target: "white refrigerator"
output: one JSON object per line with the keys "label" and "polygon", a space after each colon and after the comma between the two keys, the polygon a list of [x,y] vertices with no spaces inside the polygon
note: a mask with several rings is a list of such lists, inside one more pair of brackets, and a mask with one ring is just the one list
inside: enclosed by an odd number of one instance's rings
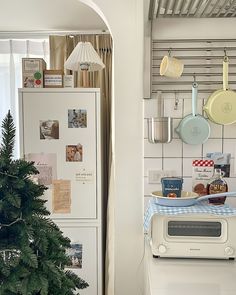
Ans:
{"label": "white refrigerator", "polygon": [[40,172],[35,181],[48,187],[43,198],[47,200],[46,206],[51,213],[50,217],[57,223],[66,236],[70,238],[73,249],[68,252],[72,259],[73,263],[72,269],[90,284],[88,288],[80,291],[81,295],[102,295],[103,266],[102,243],[102,234],[103,230],[102,221],[101,162],[100,106],[100,90],[96,88],[24,88],[19,90],[20,138],[20,148],[21,156],[33,161]]}

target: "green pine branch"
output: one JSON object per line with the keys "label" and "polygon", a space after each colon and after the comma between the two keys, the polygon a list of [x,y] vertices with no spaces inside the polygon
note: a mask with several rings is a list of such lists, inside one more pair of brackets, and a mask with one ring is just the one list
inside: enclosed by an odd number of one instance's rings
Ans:
{"label": "green pine branch", "polygon": [[83,289],[87,288],[89,286],[87,282],[80,278],[73,272],[69,270],[67,270],[66,273],[67,277],[70,278],[71,281],[73,281],[76,287],[76,288]]}
{"label": "green pine branch", "polygon": [[2,143],[0,153],[0,157],[2,161],[6,161],[6,163],[9,163],[11,160],[13,156],[14,145],[15,137],[15,133],[16,129],[15,128],[13,119],[9,110],[8,113],[2,123]]}
{"label": "green pine branch", "polygon": [[21,259],[22,261],[31,268],[37,268],[38,266],[38,262],[36,254],[35,255],[33,251],[30,247],[26,247],[26,245],[23,250],[22,248]]}

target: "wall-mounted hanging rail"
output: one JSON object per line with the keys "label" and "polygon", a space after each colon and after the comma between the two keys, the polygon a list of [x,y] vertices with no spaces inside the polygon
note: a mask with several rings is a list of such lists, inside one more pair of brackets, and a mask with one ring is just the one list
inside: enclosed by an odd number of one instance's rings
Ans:
{"label": "wall-mounted hanging rail", "polygon": [[[151,43],[156,44],[154,43],[159,44],[165,43],[169,44],[171,40],[172,45],[174,43],[182,44],[187,43],[204,43],[209,44],[209,43],[214,45],[214,43],[223,43],[225,44],[236,43],[236,39],[209,39],[211,40],[203,39],[168,39],[155,40],[155,39],[151,41],[153,42]],[[227,44],[227,50],[229,46]],[[225,45],[224,46],[225,48]]]}
{"label": "wall-mounted hanging rail", "polygon": [[[187,94],[191,94],[192,92],[190,88],[190,90],[188,89],[182,90],[184,89],[178,90],[165,89],[161,89],[159,90],[155,90],[154,89],[153,94],[156,94],[160,92],[163,94],[174,94],[172,93],[181,94],[185,93]],[[214,91],[207,89],[209,90],[200,89],[199,88],[198,93],[208,94],[213,92]],[[149,98],[144,98],[147,99],[151,99]]]}
{"label": "wall-mounted hanging rail", "polygon": [[[178,52],[178,51],[182,52],[187,50],[188,51],[202,51],[203,48],[201,47],[197,47],[198,46],[194,47],[187,47],[189,48],[183,47],[176,47],[171,49],[172,52]],[[212,52],[216,51],[220,51],[223,52],[225,47],[223,46],[221,47],[217,46],[215,47],[204,47],[204,51],[209,52],[207,51],[212,51]],[[160,47],[158,48],[153,48],[153,52],[157,51],[160,52],[168,52],[169,50],[169,48],[167,47]],[[233,51],[236,50],[236,46],[232,46],[234,47],[227,47],[227,52]]]}
{"label": "wall-mounted hanging rail", "polygon": [[[178,55],[178,58],[181,58],[183,60],[214,60],[219,59],[217,60],[221,59],[220,60],[222,59],[222,55],[215,56],[211,55],[213,56],[204,55],[206,56],[202,55],[203,56],[199,55],[193,55],[189,56],[185,55]],[[153,56],[153,61],[157,60],[158,61],[162,60],[163,57],[159,56]],[[236,56],[232,55],[228,55],[229,60],[236,59]]]}
{"label": "wall-mounted hanging rail", "polygon": [[[199,87],[199,93],[210,93],[215,90],[220,89],[222,84],[223,59],[226,50],[229,60],[229,84],[231,89],[236,89],[236,39],[225,40],[221,43],[222,40],[216,39],[207,40],[201,39],[188,40],[182,39],[176,40],[152,40],[152,48],[151,85],[153,94],[161,91],[164,93],[174,93],[175,91],[179,93],[191,93],[192,76],[195,72]],[[167,55],[171,47],[171,55],[178,58],[184,62],[184,70],[182,75],[180,78],[176,79],[160,76],[160,64],[164,55]]]}
{"label": "wall-mounted hanging rail", "polygon": [[[210,73],[196,72],[190,71],[192,72],[186,73],[184,73],[180,76],[185,77],[192,77],[194,73],[199,77],[203,76],[208,77],[220,77],[218,76],[222,77],[222,73],[212,73],[214,72]],[[236,76],[236,72],[230,72],[231,77],[232,75]],[[153,74],[153,77],[159,77],[159,74]],[[232,83],[232,82],[233,81],[229,82]],[[172,83],[171,81],[170,83]]]}
{"label": "wall-mounted hanging rail", "polygon": [[[184,67],[185,69],[188,68],[192,69],[195,68],[199,68],[203,69],[204,68],[209,69],[218,68],[222,68],[222,64],[190,64],[186,65],[186,63]],[[230,63],[230,68],[236,68],[236,64],[234,63]],[[160,65],[152,65],[153,69],[159,69],[160,67]],[[230,70],[232,69],[228,69]]]}
{"label": "wall-mounted hanging rail", "polygon": [[[173,86],[175,85],[179,86],[189,84],[191,84],[191,80],[187,81],[172,81],[174,82],[166,81],[161,81],[159,82],[155,81],[154,80],[153,85],[164,85],[162,86],[166,85],[169,86],[169,85]],[[201,80],[201,82],[198,78],[198,84],[201,85],[222,85],[222,81],[207,81]],[[236,84],[236,81],[228,81],[229,85]],[[192,75],[190,76],[192,77]]]}

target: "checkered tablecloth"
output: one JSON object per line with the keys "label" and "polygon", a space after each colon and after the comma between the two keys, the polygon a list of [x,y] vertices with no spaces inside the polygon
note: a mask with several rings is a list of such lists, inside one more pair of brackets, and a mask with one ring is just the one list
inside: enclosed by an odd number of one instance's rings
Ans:
{"label": "checkered tablecloth", "polygon": [[209,205],[207,201],[204,201],[200,202],[196,205],[185,207],[169,207],[165,206],[157,205],[154,200],[150,200],[144,217],[144,228],[146,232],[149,228],[151,219],[154,214],[169,215],[193,214],[207,214],[225,216],[235,216],[236,214],[236,208],[231,207],[228,205]]}

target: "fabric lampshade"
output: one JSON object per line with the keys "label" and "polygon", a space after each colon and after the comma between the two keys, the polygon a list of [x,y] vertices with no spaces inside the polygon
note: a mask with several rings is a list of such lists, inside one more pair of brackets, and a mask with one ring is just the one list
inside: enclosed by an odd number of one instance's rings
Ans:
{"label": "fabric lampshade", "polygon": [[97,71],[102,70],[105,66],[101,59],[90,42],[79,42],[73,50],[69,57],[68,58],[65,63],[65,69],[67,69],[75,71],[80,71],[84,70],[91,71]]}

